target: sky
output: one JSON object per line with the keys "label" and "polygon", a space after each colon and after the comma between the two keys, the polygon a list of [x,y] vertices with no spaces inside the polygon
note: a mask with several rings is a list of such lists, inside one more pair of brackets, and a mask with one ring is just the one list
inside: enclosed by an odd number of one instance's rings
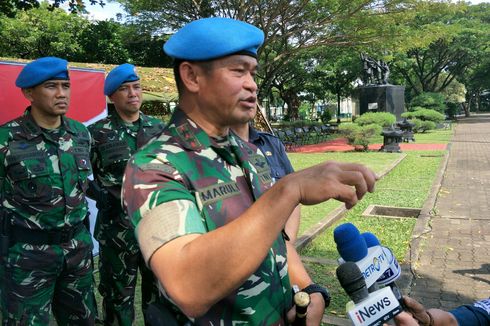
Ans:
{"label": "sky", "polygon": [[95,20],[106,20],[111,18],[116,19],[116,13],[124,13],[124,11],[120,5],[116,2],[106,2],[103,8],[99,5],[92,5],[87,1],[85,1],[86,5],[86,8],[89,13],[89,17]]}
{"label": "sky", "polygon": [[[89,1],[85,0],[86,5],[89,13],[89,17],[95,20],[106,20],[111,18],[116,19],[116,13],[124,13],[124,11],[120,5],[116,2],[106,2],[106,4],[103,8],[99,5],[89,5]],[[486,3],[490,3],[490,0],[465,0],[473,4]]]}

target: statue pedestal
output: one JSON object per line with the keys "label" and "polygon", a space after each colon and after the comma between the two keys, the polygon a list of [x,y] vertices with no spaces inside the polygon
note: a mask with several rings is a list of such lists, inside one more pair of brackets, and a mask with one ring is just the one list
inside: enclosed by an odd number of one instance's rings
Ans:
{"label": "statue pedestal", "polygon": [[401,115],[405,110],[404,93],[405,87],[398,85],[391,85],[378,85],[362,86],[357,88],[360,114],[368,112],[388,112],[394,114],[398,120],[402,120]]}

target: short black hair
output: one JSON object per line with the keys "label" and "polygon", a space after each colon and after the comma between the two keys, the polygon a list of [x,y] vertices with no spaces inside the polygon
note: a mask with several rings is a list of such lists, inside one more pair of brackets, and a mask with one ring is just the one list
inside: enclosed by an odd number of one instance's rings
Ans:
{"label": "short black hair", "polygon": [[213,65],[213,60],[203,61],[192,61],[179,59],[175,59],[173,63],[173,67],[174,77],[177,89],[179,96],[181,95],[183,90],[184,90],[184,86],[180,74],[180,70],[179,68],[182,63],[186,61],[194,64],[198,64],[206,73],[209,73],[212,69]]}

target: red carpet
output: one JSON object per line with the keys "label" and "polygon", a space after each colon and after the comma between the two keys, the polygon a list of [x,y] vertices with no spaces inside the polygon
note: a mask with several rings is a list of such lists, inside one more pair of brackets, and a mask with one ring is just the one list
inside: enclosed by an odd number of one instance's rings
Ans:
{"label": "red carpet", "polygon": [[[291,150],[291,152],[308,153],[317,153],[335,151],[352,151],[356,149],[352,146],[347,144],[347,140],[344,138],[340,138],[317,144],[299,146]],[[400,143],[400,147],[401,151],[406,151],[415,150],[419,151],[428,150],[445,150],[447,146],[446,144],[419,144],[415,143]],[[370,150],[379,150],[383,144],[373,144],[368,146]]]}

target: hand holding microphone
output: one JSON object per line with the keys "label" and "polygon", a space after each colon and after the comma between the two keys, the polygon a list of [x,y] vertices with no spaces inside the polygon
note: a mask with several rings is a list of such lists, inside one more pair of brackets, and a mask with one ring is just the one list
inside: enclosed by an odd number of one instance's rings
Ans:
{"label": "hand holding microphone", "polygon": [[[380,325],[401,312],[403,307],[401,294],[394,281],[400,276],[401,272],[399,265],[392,252],[388,248],[382,247],[378,239],[371,233],[361,233],[352,223],[346,223],[337,227],[334,231],[334,237],[341,259],[339,259],[340,266],[337,270],[337,276],[343,288],[353,300],[346,309],[354,325]],[[378,290],[378,285],[389,286]]]}
{"label": "hand holding microphone", "polygon": [[357,264],[352,262],[345,262],[338,267],[336,271],[337,277],[340,283],[353,302],[348,303],[346,309],[351,320],[355,326],[374,326],[381,325],[402,312],[402,308],[390,288],[386,287],[376,291],[369,293],[366,284],[365,280]]}

